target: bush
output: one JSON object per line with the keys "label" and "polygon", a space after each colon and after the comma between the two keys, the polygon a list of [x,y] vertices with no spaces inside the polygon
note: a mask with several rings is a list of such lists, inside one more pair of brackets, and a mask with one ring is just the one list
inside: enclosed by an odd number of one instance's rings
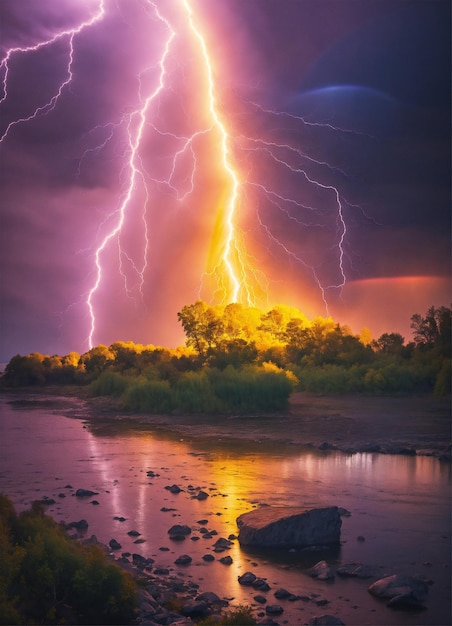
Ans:
{"label": "bush", "polygon": [[113,396],[118,397],[122,395],[126,389],[129,383],[129,379],[117,372],[109,370],[105,370],[90,384],[89,390],[93,396]]}
{"label": "bush", "polygon": [[289,396],[293,388],[293,384],[283,371],[267,371],[256,366],[250,366],[237,370],[229,366],[219,375],[214,372],[210,372],[214,393],[229,410],[241,412],[280,410],[286,408]]}
{"label": "bush", "polygon": [[220,398],[216,395],[214,387],[211,382],[210,378],[206,374],[206,370],[196,372],[186,372],[180,377],[175,386],[175,404],[179,410],[193,413],[218,412],[225,409],[227,405],[222,402]]}
{"label": "bush", "polygon": [[173,395],[168,381],[156,380],[148,380],[139,378],[127,388],[123,397],[124,407],[133,411],[142,412],[156,413],[160,412],[165,413],[169,412],[174,408]]}
{"label": "bush", "polygon": [[69,538],[60,525],[42,512],[42,506],[37,505],[18,516],[11,514],[11,502],[0,493],[0,544],[2,556],[0,570],[0,612],[2,623],[40,623],[53,624],[66,623],[89,624],[126,624],[132,622],[137,602],[135,584],[131,576],[109,561],[101,548],[97,546],[84,546]]}

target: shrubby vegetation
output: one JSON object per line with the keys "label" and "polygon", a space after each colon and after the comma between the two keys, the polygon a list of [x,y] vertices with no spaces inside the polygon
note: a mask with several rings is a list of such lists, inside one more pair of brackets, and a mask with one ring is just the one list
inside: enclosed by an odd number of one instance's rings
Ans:
{"label": "shrubby vegetation", "polygon": [[60,525],[44,514],[38,503],[32,509],[17,515],[11,501],[0,493],[0,624],[61,624],[65,623],[88,624],[127,624],[132,622],[137,602],[135,584],[130,575],[108,560],[106,555],[99,546],[84,546],[68,537]]}
{"label": "shrubby vegetation", "polygon": [[284,409],[292,389],[328,393],[399,393],[422,392],[443,395],[450,393],[451,369],[451,309],[446,307],[429,308],[425,315],[416,314],[412,316],[413,341],[407,343],[399,333],[385,333],[375,340],[371,339],[369,330],[365,329],[359,335],[353,335],[348,327],[335,323],[333,319],[320,317],[310,320],[294,307],[276,306],[267,312],[237,304],[213,307],[199,301],[183,307],[177,315],[186,335],[186,345],[175,349],[119,341],[109,346],[99,345],[81,355],[71,353],[63,357],[34,354],[13,357],[6,367],[3,383],[9,386],[64,384],[86,385],[93,396],[112,396],[125,409],[144,412],[232,412],[243,413]]}

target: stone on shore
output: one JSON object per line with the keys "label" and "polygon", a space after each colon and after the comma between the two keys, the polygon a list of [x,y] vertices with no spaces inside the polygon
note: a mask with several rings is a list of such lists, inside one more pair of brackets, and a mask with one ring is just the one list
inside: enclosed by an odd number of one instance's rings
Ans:
{"label": "stone on shore", "polygon": [[76,497],[90,497],[94,495],[98,495],[98,492],[96,492],[86,489],[80,488],[76,490],[76,494],[75,492]]}
{"label": "stone on shore", "polygon": [[342,523],[337,506],[323,508],[311,509],[296,507],[262,507],[241,515],[236,519],[239,530],[238,539],[241,545],[248,545],[264,547],[289,548],[325,545],[334,545],[340,543],[340,531]]}
{"label": "stone on shore", "polygon": [[426,582],[416,577],[400,575],[393,575],[378,580],[371,584],[368,589],[371,594],[377,597],[389,599],[387,607],[398,608],[417,606],[423,606],[428,594],[428,586]]}
{"label": "stone on shore", "polygon": [[328,565],[326,561],[322,560],[316,564],[308,570],[308,574],[312,577],[321,580],[326,580],[333,579],[334,575],[331,569]]}

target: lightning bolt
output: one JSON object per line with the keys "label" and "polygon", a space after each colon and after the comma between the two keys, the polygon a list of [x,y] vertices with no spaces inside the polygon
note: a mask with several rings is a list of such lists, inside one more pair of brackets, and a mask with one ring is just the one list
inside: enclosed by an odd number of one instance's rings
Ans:
{"label": "lightning bolt", "polygon": [[0,144],[4,141],[13,127],[20,124],[25,123],[37,118],[41,115],[45,115],[54,110],[64,90],[71,82],[73,78],[73,73],[72,69],[74,60],[74,38],[84,30],[102,20],[105,13],[104,0],[99,0],[99,4],[98,9],[93,16],[80,24],[76,27],[58,32],[52,37],[48,39],[31,46],[21,47],[15,47],[8,49],[5,56],[0,65],[0,71],[3,71],[3,95],[0,101],[0,105],[8,99],[8,81],[10,70],[10,62],[15,56],[32,52],[36,52],[41,49],[52,45],[61,40],[67,39],[68,51],[67,56],[66,77],[59,85],[55,94],[45,103],[37,108],[27,116],[12,121],[8,124],[0,137]]}
{"label": "lightning bolt", "polygon": [[[115,205],[100,222],[94,244],[89,249],[93,259],[92,286],[82,295],[88,315],[89,332],[86,340],[90,349],[94,345],[98,324],[96,305],[106,273],[106,251],[116,245],[117,267],[127,296],[133,300],[139,295],[144,304],[144,291],[151,240],[148,211],[154,194],[163,189],[182,206],[187,205],[195,189],[202,158],[197,152],[200,141],[209,140],[222,172],[223,183],[218,195],[218,203],[208,209],[215,218],[210,248],[198,295],[208,294],[208,298],[216,303],[240,302],[254,307],[267,300],[270,282],[263,270],[262,256],[272,255],[277,250],[301,268],[318,288],[328,314],[328,289],[341,289],[346,283],[347,214],[353,205],[344,199],[337,186],[329,182],[331,176],[346,176],[338,166],[314,157],[300,147],[296,139],[274,141],[271,129],[256,136],[243,130],[222,111],[214,60],[209,52],[207,35],[191,0],[178,0],[173,4],[156,0],[139,0],[148,18],[165,33],[157,54],[153,53],[136,76],[135,102],[111,120],[93,127],[84,141],[85,147],[100,131],[103,138],[79,153],[75,179],[80,178],[83,161],[89,156],[100,154],[120,133],[126,144],[118,156],[121,160],[120,193]],[[161,120],[160,102],[164,92],[169,95],[176,87],[170,83],[170,64],[177,39],[185,45],[189,38],[199,61],[195,69],[200,80],[205,85],[204,99],[206,110],[199,114],[201,120],[183,129],[170,127]],[[72,28],[63,30],[33,45],[9,48],[1,64],[3,94],[0,104],[7,102],[10,75],[14,58],[65,42],[67,48],[64,75],[51,97],[28,114],[8,122],[0,138],[1,145],[15,127],[52,112],[73,79],[77,37],[85,30],[101,22],[106,16],[105,0],[99,0],[97,8],[88,18]],[[328,230],[334,224],[334,235],[330,250],[335,259],[334,280],[326,278],[319,263],[312,262],[303,250],[303,241],[289,244],[276,234],[272,224],[276,214],[290,222],[292,232],[298,234],[311,228]],[[241,99],[250,114],[275,118],[281,124],[321,127],[327,132],[353,133],[328,122],[312,122],[286,112],[270,110],[254,102]],[[160,162],[165,161],[165,175],[151,170],[146,161],[146,132],[170,143],[171,156],[159,155]],[[125,230],[134,221],[141,225],[141,241],[136,250],[127,251]],[[260,232],[265,242],[265,252],[257,252],[257,244],[249,251],[247,236],[252,229]],[[263,162],[271,165],[274,175],[263,183]],[[303,196],[306,187],[323,196],[322,201],[312,200],[309,193]],[[181,172],[189,160],[188,174],[181,178]],[[284,181],[288,176],[294,181],[285,189]],[[245,213],[248,220],[255,215],[253,227],[244,218]]]}
{"label": "lightning bolt", "polygon": [[[128,207],[133,195],[138,178],[144,180],[145,176],[139,154],[139,150],[142,139],[148,111],[152,103],[164,88],[166,72],[166,62],[171,46],[176,34],[170,23],[159,11],[155,4],[148,2],[153,8],[157,17],[167,28],[168,34],[159,63],[160,72],[157,86],[142,100],[140,107],[131,113],[128,126],[128,137],[129,157],[127,165],[129,172],[129,181],[124,198],[118,210],[118,219],[116,224],[104,238],[95,253],[96,279],[87,296],[87,302],[91,323],[88,339],[89,348],[93,347],[94,336],[96,328],[96,318],[94,304],[94,297],[101,284],[103,269],[101,261],[102,254],[110,242],[120,234],[125,222]],[[140,288],[143,285],[147,254],[145,252],[143,265],[141,270],[137,270],[140,276]],[[147,250],[149,243],[148,233],[146,224],[145,213],[143,213],[143,220],[145,224],[145,251]],[[140,91],[142,86],[141,77],[139,77]],[[146,189],[146,199],[148,199],[147,188]]]}

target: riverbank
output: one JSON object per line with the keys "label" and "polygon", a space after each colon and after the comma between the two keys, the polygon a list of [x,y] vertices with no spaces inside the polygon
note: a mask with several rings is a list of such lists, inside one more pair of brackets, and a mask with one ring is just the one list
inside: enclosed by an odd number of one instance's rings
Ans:
{"label": "riverbank", "polygon": [[80,417],[88,419],[94,428],[101,428],[110,422],[126,421],[129,426],[134,423],[140,428],[146,427],[165,431],[189,440],[207,439],[277,444],[283,446],[309,446],[324,449],[336,449],[347,453],[366,452],[377,452],[385,454],[430,455],[445,460],[451,459],[451,397],[439,398],[427,395],[411,396],[393,396],[334,395],[328,396],[299,392],[291,395],[288,410],[283,413],[252,415],[227,415],[223,416],[174,414],[166,415],[130,414],[122,411],[105,398],[87,398],[80,407]]}
{"label": "riverbank", "polygon": [[[103,400],[64,396],[60,394],[14,393],[2,398],[2,428],[0,486],[22,511],[39,497],[55,520],[68,524],[85,520],[84,529],[73,528],[81,541],[94,534],[104,546],[116,545],[110,551],[121,565],[136,570],[144,559],[151,567],[140,572],[146,592],[140,599],[149,624],[168,617],[166,612],[197,601],[203,592],[215,593],[232,608],[249,604],[261,621],[267,619],[266,606],[280,605],[284,612],[275,621],[301,626],[323,613],[336,615],[349,625],[420,626],[449,623],[450,577],[445,555],[450,553],[449,466],[427,456],[368,454],[351,455],[305,447],[309,441],[317,447],[339,435],[347,417],[357,427],[344,433],[347,446],[369,428],[359,409],[356,417],[344,398],[298,396],[298,407],[282,416],[136,416],[124,413]],[[217,540],[237,533],[236,517],[259,506],[291,506],[295,504],[312,508],[336,504],[351,514],[343,518],[340,547],[335,551],[249,551],[233,540],[226,551],[218,555]],[[375,579],[387,574],[418,575],[431,579],[425,610],[394,611],[367,591],[373,579],[342,577],[338,569],[356,561],[376,568]],[[336,577],[325,581],[310,577],[308,570],[324,559]],[[270,589],[265,593],[237,581],[246,571],[267,582]],[[366,415],[370,425],[385,405],[366,397]],[[168,531],[177,522],[192,530],[184,540],[173,541]],[[90,490],[95,496],[76,496],[79,488]],[[420,422],[425,413],[418,402]],[[414,412],[405,412],[415,424]],[[283,589],[290,593],[279,598]]]}

